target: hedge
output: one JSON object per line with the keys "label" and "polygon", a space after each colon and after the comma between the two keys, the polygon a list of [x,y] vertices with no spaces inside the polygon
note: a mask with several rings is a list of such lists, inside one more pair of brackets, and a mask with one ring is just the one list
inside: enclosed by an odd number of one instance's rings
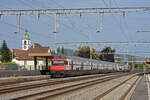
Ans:
{"label": "hedge", "polygon": [[9,70],[18,70],[18,65],[16,63],[12,62],[7,62],[9,63],[0,63],[0,67],[1,71],[2,69]]}

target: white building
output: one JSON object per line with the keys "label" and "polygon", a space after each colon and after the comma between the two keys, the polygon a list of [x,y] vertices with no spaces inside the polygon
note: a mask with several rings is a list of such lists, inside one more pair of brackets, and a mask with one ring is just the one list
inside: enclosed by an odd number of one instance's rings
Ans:
{"label": "white building", "polygon": [[[23,67],[28,70],[33,70],[35,69],[34,64],[35,66],[34,62],[34,58],[33,56],[29,56],[30,53],[42,54],[46,54],[51,55],[50,47],[42,47],[40,44],[36,43],[34,43],[31,47],[31,41],[28,33],[27,30],[26,30],[22,40],[22,50],[17,49],[13,49],[13,53],[17,56],[15,57],[17,58],[13,59],[13,62],[16,62],[18,65]],[[43,66],[45,66],[45,60],[43,55],[42,57],[44,58],[38,57],[37,58],[37,70],[39,69],[43,69]]]}

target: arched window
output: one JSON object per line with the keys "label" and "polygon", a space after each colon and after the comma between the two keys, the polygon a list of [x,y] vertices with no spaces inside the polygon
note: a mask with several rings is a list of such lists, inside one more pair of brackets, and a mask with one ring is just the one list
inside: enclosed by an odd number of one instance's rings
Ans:
{"label": "arched window", "polygon": [[27,41],[24,41],[24,45],[27,45]]}

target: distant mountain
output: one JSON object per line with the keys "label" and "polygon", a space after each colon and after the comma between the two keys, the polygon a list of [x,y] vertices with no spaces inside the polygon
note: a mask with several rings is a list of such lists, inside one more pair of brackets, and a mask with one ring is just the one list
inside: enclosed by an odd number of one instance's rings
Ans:
{"label": "distant mountain", "polygon": [[[116,56],[119,56],[121,61],[122,61],[129,61],[127,60],[133,56],[135,57],[137,61],[144,61],[148,58],[139,56],[124,54],[126,55],[122,54],[116,54]],[[124,59],[125,59],[126,60],[124,60]]]}

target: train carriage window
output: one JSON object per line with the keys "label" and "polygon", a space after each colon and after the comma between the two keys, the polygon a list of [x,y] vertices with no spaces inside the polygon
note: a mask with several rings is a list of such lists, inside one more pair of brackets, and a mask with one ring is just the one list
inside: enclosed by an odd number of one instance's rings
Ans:
{"label": "train carriage window", "polygon": [[80,68],[76,68],[76,70],[80,70]]}
{"label": "train carriage window", "polygon": [[68,61],[63,62],[67,65],[68,65]]}

